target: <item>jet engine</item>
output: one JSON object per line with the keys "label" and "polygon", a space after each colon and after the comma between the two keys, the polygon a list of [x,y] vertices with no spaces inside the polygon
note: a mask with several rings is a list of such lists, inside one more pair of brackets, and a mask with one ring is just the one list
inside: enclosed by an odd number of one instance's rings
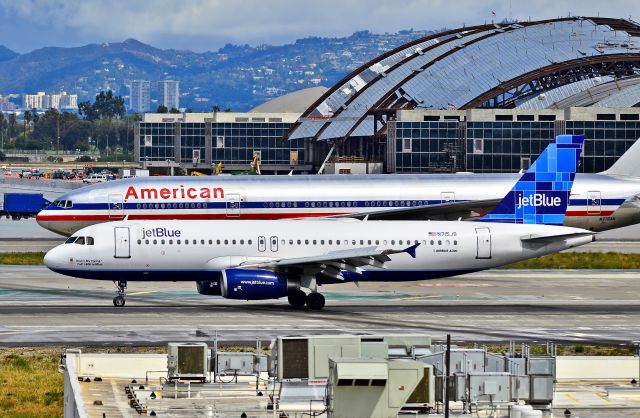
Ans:
{"label": "jet engine", "polygon": [[200,294],[213,296],[217,296],[221,295],[221,280],[214,280],[212,281],[200,281],[196,282],[197,290]]}
{"label": "jet engine", "polygon": [[221,290],[221,295],[226,298],[231,299],[258,300],[275,299],[289,295],[290,288],[297,289],[296,284],[288,282],[287,277],[283,274],[271,271],[261,270],[227,269],[222,271]]}

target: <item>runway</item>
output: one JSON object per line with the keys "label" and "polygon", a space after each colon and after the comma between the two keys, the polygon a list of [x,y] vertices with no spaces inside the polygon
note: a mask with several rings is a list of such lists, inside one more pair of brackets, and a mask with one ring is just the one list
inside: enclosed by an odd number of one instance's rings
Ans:
{"label": "runway", "polygon": [[114,295],[111,283],[68,278],[51,272],[42,267],[3,266],[0,270],[0,345],[143,345],[164,344],[168,341],[211,341],[216,333],[221,340],[231,341],[273,337],[277,335],[344,333],[425,333],[440,341],[450,332],[454,341],[498,342],[513,339],[520,341],[536,341],[626,343],[640,335],[640,271],[507,271],[495,270],[447,279],[396,284],[382,283],[335,285],[322,287],[328,303],[322,312],[292,310],[285,300],[246,302],[199,295],[192,283],[130,283],[127,304],[125,308],[113,308],[111,300]]}

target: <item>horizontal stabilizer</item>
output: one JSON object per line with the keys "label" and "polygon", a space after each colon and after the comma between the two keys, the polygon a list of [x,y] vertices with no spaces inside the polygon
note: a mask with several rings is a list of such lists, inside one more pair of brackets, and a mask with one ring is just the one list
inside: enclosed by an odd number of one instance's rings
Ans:
{"label": "horizontal stabilizer", "polygon": [[526,242],[534,242],[555,241],[567,239],[572,238],[577,238],[581,237],[592,236],[595,242],[595,232],[585,231],[583,232],[579,232],[559,234],[532,234],[521,237],[521,241]]}

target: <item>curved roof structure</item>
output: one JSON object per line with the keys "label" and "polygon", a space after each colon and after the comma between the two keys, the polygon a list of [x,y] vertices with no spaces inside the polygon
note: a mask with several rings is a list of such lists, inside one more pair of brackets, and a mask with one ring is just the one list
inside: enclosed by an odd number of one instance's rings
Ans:
{"label": "curved roof structure", "polygon": [[[310,106],[288,133],[288,138],[343,139],[353,136],[369,136],[379,132],[395,110],[422,108],[428,109],[511,108],[543,92],[582,81],[575,92],[583,92],[594,85],[583,81],[595,77],[617,79],[640,74],[640,25],[630,20],[601,18],[569,17],[550,20],[474,26],[455,29],[421,38],[386,53],[360,67],[345,77]],[[558,98],[568,97],[566,93]]]}
{"label": "curved roof structure", "polygon": [[312,87],[292,92],[272,99],[250,110],[250,112],[256,113],[301,113],[326,92],[328,88],[321,86],[316,87]]}

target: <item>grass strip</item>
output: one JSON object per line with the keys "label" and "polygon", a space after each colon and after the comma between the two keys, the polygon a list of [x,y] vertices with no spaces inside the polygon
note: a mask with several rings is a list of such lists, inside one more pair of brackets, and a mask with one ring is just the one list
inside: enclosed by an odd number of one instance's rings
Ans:
{"label": "grass strip", "polygon": [[523,261],[502,267],[506,269],[640,269],[640,254],[627,254],[610,252],[604,253],[589,253],[565,252]]}
{"label": "grass strip", "polygon": [[10,349],[0,350],[0,417],[62,417],[64,400],[63,385],[63,374],[58,372],[59,350],[36,348],[25,348],[21,349]]}
{"label": "grass strip", "polygon": [[[640,269],[640,254],[627,254],[610,252],[604,253],[587,253],[565,252],[523,261],[502,267],[505,269]],[[43,265],[44,252],[26,252],[24,253],[0,253],[0,264],[29,265]]]}
{"label": "grass strip", "polygon": [[43,252],[23,252],[21,253],[0,253],[0,264],[25,265],[41,265],[45,263],[43,261],[45,253]]}

